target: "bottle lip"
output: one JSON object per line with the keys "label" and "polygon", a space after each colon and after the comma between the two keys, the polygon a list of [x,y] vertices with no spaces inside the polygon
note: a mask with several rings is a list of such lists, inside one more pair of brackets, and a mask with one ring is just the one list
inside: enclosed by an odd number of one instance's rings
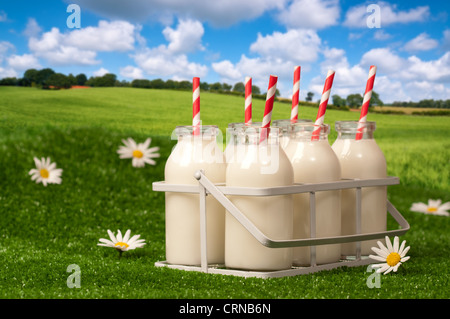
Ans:
{"label": "bottle lip", "polygon": [[[358,121],[336,121],[335,124],[335,128],[337,132],[346,133],[356,133],[359,123]],[[376,128],[376,122],[372,121],[368,121],[362,124],[363,132],[373,132]]]}
{"label": "bottle lip", "polygon": [[297,123],[290,125],[288,130],[288,134],[290,138],[310,138],[313,134],[314,131],[319,127],[320,127],[320,136],[321,138],[325,138],[329,135],[330,131],[330,126],[329,124],[325,124],[317,125],[311,122],[312,123],[306,122],[302,122],[304,123]]}
{"label": "bottle lip", "polygon": [[200,133],[199,135],[194,135],[194,129],[195,127],[191,125],[187,125],[183,126],[176,126],[176,127],[172,134],[172,138],[177,137],[193,136],[210,137],[217,136],[219,133],[219,129],[217,125],[202,125],[198,126]]}

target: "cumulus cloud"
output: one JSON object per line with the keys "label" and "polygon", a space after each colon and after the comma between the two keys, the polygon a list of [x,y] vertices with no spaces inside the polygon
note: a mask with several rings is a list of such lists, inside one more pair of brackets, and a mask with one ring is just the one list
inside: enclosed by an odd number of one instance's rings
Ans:
{"label": "cumulus cloud", "polygon": [[110,73],[109,70],[106,69],[102,67],[102,68],[99,69],[93,72],[92,75],[95,77],[101,77],[106,74]]}
{"label": "cumulus cloud", "polygon": [[276,8],[282,8],[287,0],[278,1],[268,0],[249,0],[245,1],[237,0],[218,0],[214,1],[204,0],[193,0],[189,1],[181,0],[155,0],[151,1],[145,0],[134,0],[131,6],[127,1],[119,0],[97,0],[95,1],[83,0],[74,1],[83,8],[94,12],[104,17],[116,19],[122,19],[140,23],[148,21],[159,21],[165,24],[171,24],[174,18],[189,19],[197,20],[208,23],[216,27],[227,27],[241,21],[248,21],[258,17],[269,10]]}
{"label": "cumulus cloud", "polygon": [[427,33],[423,32],[413,39],[409,41],[405,44],[404,49],[407,51],[413,52],[418,51],[427,51],[436,48],[439,44],[437,40],[431,39]]}
{"label": "cumulus cloud", "polygon": [[156,47],[139,49],[132,56],[138,68],[148,74],[160,77],[169,77],[180,80],[185,79],[190,79],[194,76],[202,77],[206,75],[208,70],[207,66],[202,64],[189,61],[186,53],[202,49],[201,38],[203,35],[203,27],[198,21],[188,20],[180,20],[176,28],[165,28],[162,32],[169,44],[162,44]]}
{"label": "cumulus cloud", "polygon": [[120,75],[126,78],[133,79],[143,79],[144,77],[143,70],[133,66],[125,66],[127,67],[120,68]]}
{"label": "cumulus cloud", "polygon": [[318,52],[321,44],[321,40],[315,31],[311,30],[297,29],[291,29],[284,33],[279,32],[275,32],[270,35],[263,36],[259,33],[256,41],[250,45],[250,51],[257,53],[262,56],[267,57],[280,58],[280,59],[292,61],[297,63],[312,62],[318,58]]}
{"label": "cumulus cloud", "polygon": [[15,70],[23,71],[27,69],[34,68],[39,69],[37,68],[42,68],[37,58],[30,54],[16,55],[14,54],[7,59],[9,66]]}
{"label": "cumulus cloud", "polygon": [[[405,11],[398,10],[396,5],[381,1],[376,4],[380,7],[381,27],[401,23],[421,22],[426,20],[430,14],[429,6],[421,6]],[[372,13],[367,11],[367,4],[353,6],[347,11],[343,25],[350,27],[367,27],[367,19]]]}
{"label": "cumulus cloud", "polygon": [[28,44],[29,48],[35,55],[48,61],[50,65],[54,66],[69,65],[92,65],[100,63],[97,59],[97,52],[128,51],[134,49],[135,35],[135,26],[125,21],[116,21],[110,22],[100,20],[97,27],[86,27],[82,29],[78,29],[65,33],[61,33],[59,29],[54,27],[49,31],[44,33],[39,37],[30,37]]}
{"label": "cumulus cloud", "polygon": [[192,52],[198,50],[205,50],[201,43],[201,40],[204,33],[204,29],[202,24],[198,21],[190,20],[180,20],[178,25],[176,29],[173,29],[167,26],[162,32],[169,44],[167,48],[170,52],[175,53],[184,52],[182,53]]}
{"label": "cumulus cloud", "polygon": [[25,29],[23,32],[24,35],[30,38],[31,37],[36,37],[41,33],[42,29],[34,18],[29,18]]}
{"label": "cumulus cloud", "polygon": [[340,13],[339,0],[294,0],[288,5],[281,9],[277,16],[278,21],[290,28],[322,29],[337,24],[339,19]]}

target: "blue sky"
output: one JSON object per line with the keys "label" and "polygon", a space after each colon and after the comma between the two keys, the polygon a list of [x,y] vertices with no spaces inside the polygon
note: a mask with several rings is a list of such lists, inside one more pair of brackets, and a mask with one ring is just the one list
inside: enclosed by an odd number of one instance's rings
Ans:
{"label": "blue sky", "polygon": [[[270,73],[279,77],[277,86],[284,97],[290,97],[292,93],[293,70],[296,65],[302,66],[300,98],[304,99],[308,90],[315,93],[314,100],[320,98],[327,69],[336,70],[332,93],[344,97],[353,93],[363,94],[370,64],[378,67],[374,88],[384,102],[450,98],[450,1],[399,1],[297,0],[190,0],[64,0],[42,1],[1,1],[0,3],[0,78],[12,76],[20,77],[26,69],[50,67],[58,72],[78,74],[85,73],[88,77],[109,72],[129,81],[135,78],[189,80],[196,76],[207,82],[225,82],[231,84],[242,82],[248,75],[265,93]],[[71,13],[66,11],[69,4],[78,4],[80,8],[81,28],[68,28],[67,19]],[[379,11],[367,10],[373,3]],[[368,21],[380,23],[371,26]]]}

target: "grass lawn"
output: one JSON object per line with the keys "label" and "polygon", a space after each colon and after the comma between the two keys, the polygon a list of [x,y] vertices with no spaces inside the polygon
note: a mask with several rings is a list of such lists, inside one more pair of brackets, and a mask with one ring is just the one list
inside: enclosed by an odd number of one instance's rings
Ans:
{"label": "grass lawn", "polygon": [[[381,277],[380,288],[368,288],[366,282],[369,276],[365,266],[339,269],[294,277],[263,279],[204,274],[155,267],[154,262],[165,260],[164,193],[152,192],[152,182],[164,180],[164,164],[175,142],[169,137],[176,125],[191,125],[192,107],[192,92],[123,88],[108,88],[48,91],[29,88],[0,87],[0,283],[0,298],[149,298],[228,298],[295,299],[326,298],[330,299],[391,298],[438,299],[450,297],[449,280],[450,276],[450,218],[409,212],[412,202],[427,202],[429,198],[450,201],[450,117],[369,114],[369,120],[377,122],[376,139],[386,156],[389,175],[400,177],[400,185],[388,187],[389,199],[411,225],[411,230],[402,237],[411,248],[408,254],[411,258],[398,271]],[[215,124],[224,130],[229,122],[242,122],[244,98],[202,92],[201,97],[201,116],[204,125]],[[161,155],[156,165],[134,168],[129,160],[121,160],[116,152],[122,140],[129,136],[142,143],[148,136],[152,138],[151,146],[159,146]],[[147,240],[144,248],[124,253],[121,259],[114,249],[97,246],[99,238],[108,238],[106,229],[125,231],[129,230]],[[32,182],[28,173],[34,166],[35,157],[49,157],[63,170],[62,184],[45,186]],[[357,120],[359,115],[354,112],[328,110],[324,121],[332,125],[331,144],[336,137],[334,122],[338,120]],[[67,266],[77,264],[81,271],[81,288],[67,288]],[[273,119],[287,118],[291,112],[289,104],[275,102]],[[254,99],[253,104],[254,120],[262,120],[264,101]],[[311,107],[300,107],[300,117],[314,119],[318,109]],[[394,220],[388,220],[389,228],[396,227]]]}

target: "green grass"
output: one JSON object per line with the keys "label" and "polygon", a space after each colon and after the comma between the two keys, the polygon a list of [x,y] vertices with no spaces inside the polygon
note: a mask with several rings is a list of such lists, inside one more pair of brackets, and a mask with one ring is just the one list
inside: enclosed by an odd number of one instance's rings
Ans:
{"label": "green grass", "polygon": [[[245,278],[189,272],[154,267],[155,261],[164,260],[164,193],[152,192],[152,182],[163,180],[165,162],[174,144],[169,136],[176,125],[190,125],[192,98],[191,92],[121,88],[49,91],[28,88],[0,87],[0,293],[0,298],[280,298],[292,299],[313,298],[345,299],[350,298],[449,298],[450,218],[409,212],[411,203],[437,197],[449,202],[450,117],[369,114],[369,119],[377,122],[376,138],[387,159],[389,175],[400,176],[400,185],[389,187],[389,198],[411,225],[411,230],[401,237],[412,247],[408,254],[411,258],[395,272],[381,277],[381,288],[368,289],[366,282],[369,275],[365,267],[341,268],[308,275],[271,279]],[[201,99],[203,125],[214,124],[224,130],[229,122],[241,122],[243,115],[243,98],[202,92]],[[152,136],[152,146],[161,146],[158,164],[140,169],[133,168],[129,160],[120,160],[116,152],[124,137],[142,141]],[[143,249],[127,252],[119,259],[116,250],[96,246],[99,238],[107,238],[106,229],[125,231],[129,228],[147,241]],[[33,156],[49,156],[64,170],[62,184],[44,187],[31,181],[28,171],[34,167]],[[333,125],[330,142],[335,140],[334,122],[338,120],[357,120],[358,113],[327,110],[326,122]],[[70,264],[77,264],[81,270],[81,288],[68,289],[66,282],[69,274],[66,270]],[[289,117],[289,104],[276,103],[272,119]],[[254,119],[262,118],[264,101],[254,99]],[[301,117],[314,119],[317,109],[310,107],[300,107]],[[389,227],[397,226],[389,219]]]}

